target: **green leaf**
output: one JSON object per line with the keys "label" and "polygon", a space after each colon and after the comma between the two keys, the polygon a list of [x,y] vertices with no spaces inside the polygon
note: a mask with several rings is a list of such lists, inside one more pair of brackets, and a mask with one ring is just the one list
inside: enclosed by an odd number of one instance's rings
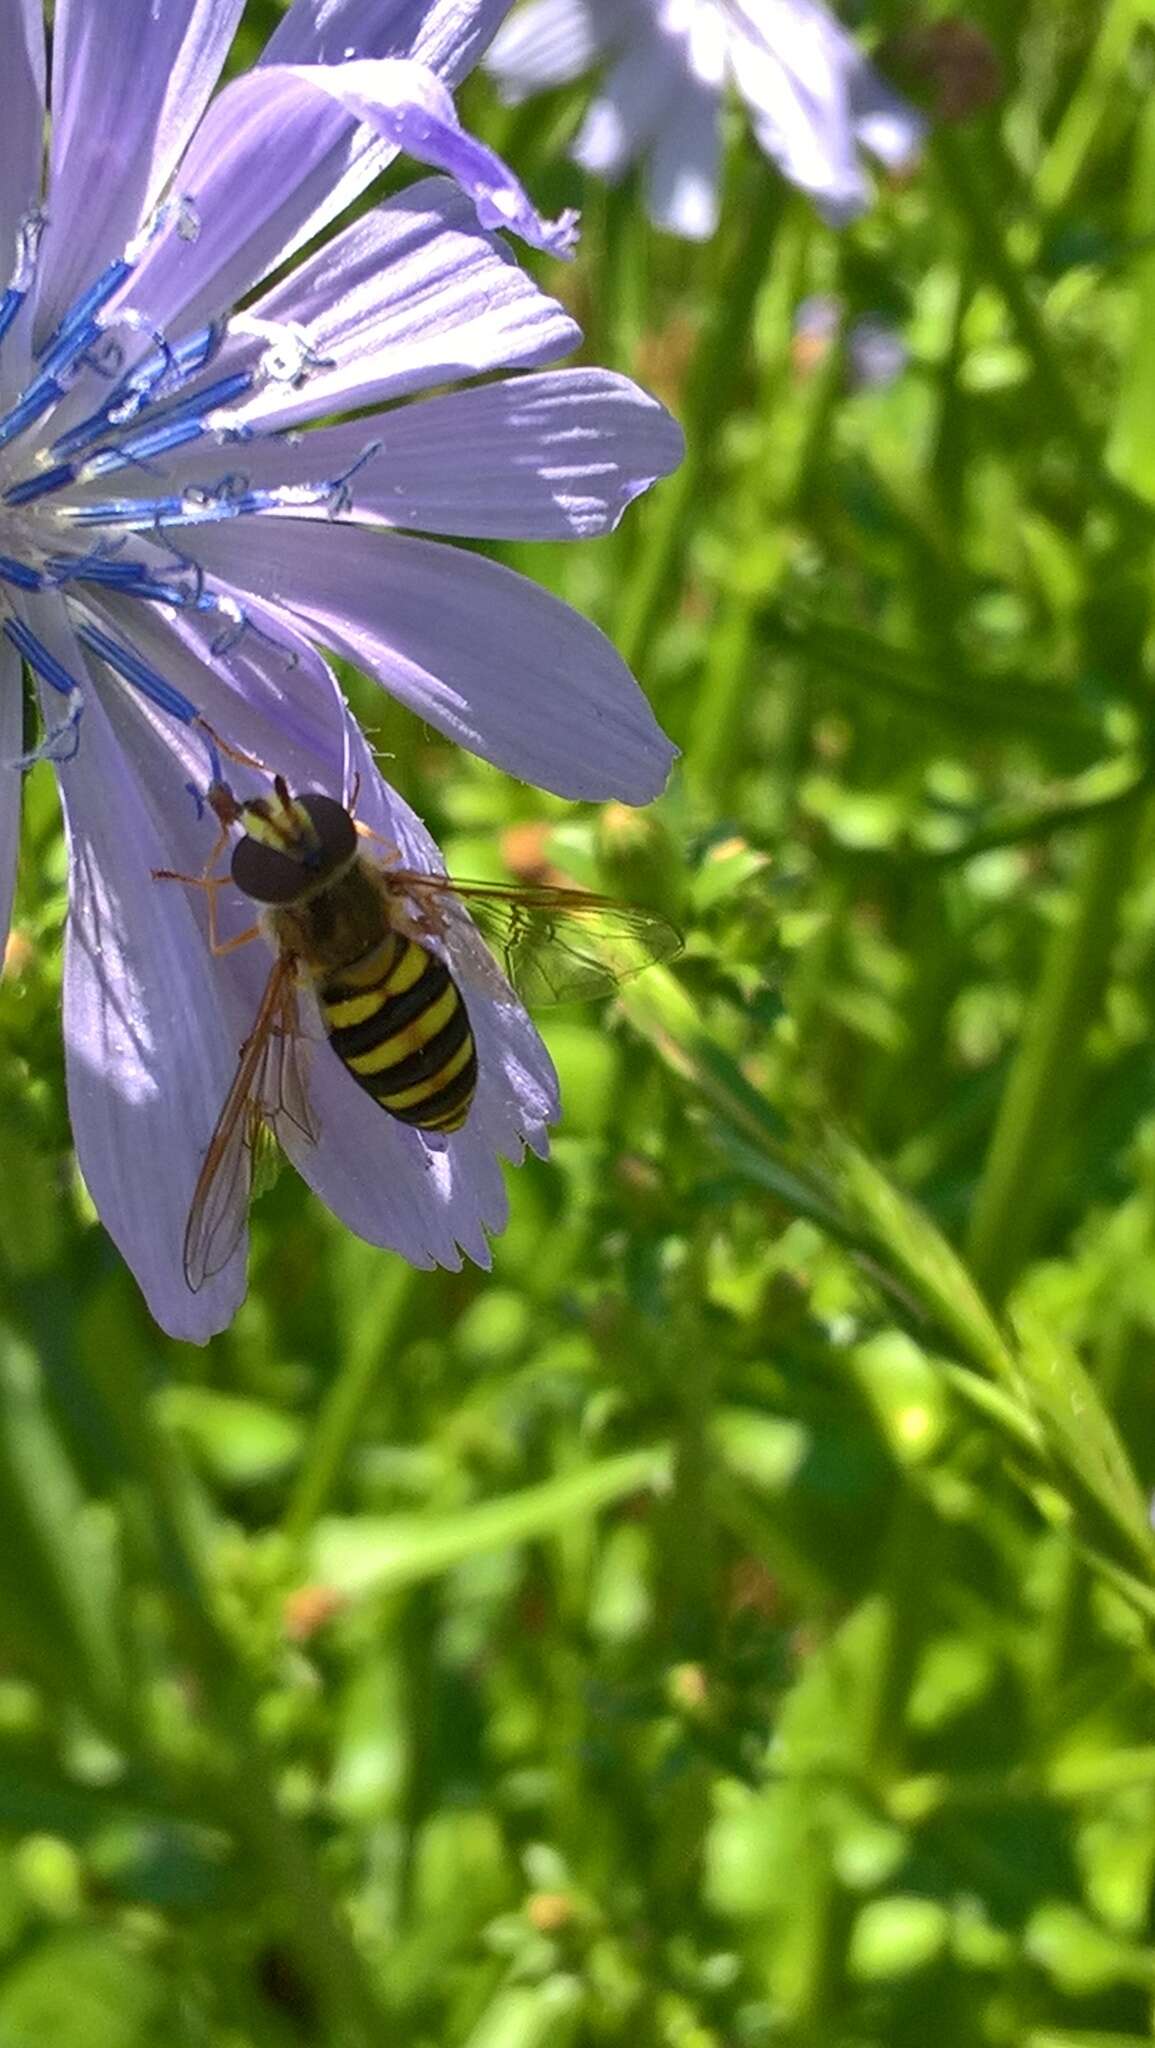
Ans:
{"label": "green leaf", "polygon": [[558,1975],[539,1987],[506,1989],[499,1995],[470,2034],[464,2048],[567,2048],[576,2038],[584,2001],[580,1984],[574,1978]]}
{"label": "green leaf", "polygon": [[96,1932],[77,1932],[48,1939],[8,1971],[0,1985],[0,2040],[5,2048],[154,2048],[157,2041],[179,2042],[184,2035],[173,2011],[167,1984],[156,1967],[141,1954]]}
{"label": "green leaf", "polygon": [[1150,2034],[1139,2035],[1112,2031],[1056,2029],[1045,2027],[1040,2029],[1033,2029],[1023,2037],[1023,2048],[1151,2048]]}
{"label": "green leaf", "polygon": [[962,1262],[923,1211],[842,1133],[829,1130],[824,1147],[835,1187],[848,1216],[881,1257],[906,1282],[915,1298],[960,1347],[964,1357],[980,1366],[1014,1396],[1022,1393],[1016,1362],[994,1318]]}
{"label": "green leaf", "polygon": [[950,1917],[944,1905],[933,1899],[911,1895],[894,1895],[868,1902],[857,1917],[851,1939],[848,1961],[849,1973],[860,1982],[875,1983],[907,1977],[935,1962],[943,1951],[949,1936]]}
{"label": "green leaf", "polygon": [[735,1168],[800,1214],[809,1217],[836,1237],[846,1238],[850,1233],[833,1197],[790,1154],[781,1117],[746,1078],[732,1057],[709,1036],[691,999],[670,971],[656,967],[622,991],[619,999],[630,1021],[674,1071],[696,1087],[724,1122],[711,1132]]}
{"label": "green leaf", "polygon": [[1064,1902],[1056,1901],[1038,1907],[1027,1928],[1024,1945],[1028,1957],[1068,1996],[1089,1996],[1125,1985],[1150,1988],[1155,1975],[1155,1967],[1149,1950],[1142,1943],[1125,1941],[1101,1928],[1083,1911]]}
{"label": "green leaf", "polygon": [[119,1567],[114,1526],[109,1511],[85,1498],[46,1401],[41,1373],[31,1353],[6,1332],[0,1332],[0,1497],[4,1504],[4,1541],[0,1549],[0,1621],[10,1653],[15,1651],[66,1701],[82,1695],[87,1708],[108,1733],[119,1731],[125,1709],[126,1680],[119,1629]]}
{"label": "green leaf", "polygon": [[[1155,322],[1155,251],[1149,250],[1133,259],[1131,270],[1133,289],[1131,312],[1134,340],[1127,353],[1107,455],[1112,472],[1127,486],[1148,500],[1155,500],[1155,353],[1149,343]],[[1152,196],[1155,191],[1155,105],[1147,100],[1136,134],[1129,227],[1137,239],[1150,234],[1155,225]]]}
{"label": "green leaf", "polygon": [[1069,1347],[1037,1318],[1020,1312],[1016,1317],[1023,1376],[1052,1454],[1123,1538],[1129,1561],[1139,1560],[1149,1571],[1155,1569],[1155,1547],[1148,1517],[1148,1503],[1113,1422],[1085,1368]]}
{"label": "green leaf", "polygon": [[476,1554],[541,1539],[632,1495],[665,1486],[669,1473],[669,1453],[660,1447],[611,1458],[534,1487],[451,1515],[327,1518],[318,1525],[309,1553],[311,1576],[320,1583],[353,1597],[376,1595],[440,1575]]}
{"label": "green leaf", "polygon": [[304,1439],[304,1426],[299,1419],[264,1403],[201,1386],[178,1384],[165,1388],[160,1404],[163,1418],[185,1437],[209,1476],[221,1486],[243,1488],[268,1482],[284,1475],[299,1459]]}

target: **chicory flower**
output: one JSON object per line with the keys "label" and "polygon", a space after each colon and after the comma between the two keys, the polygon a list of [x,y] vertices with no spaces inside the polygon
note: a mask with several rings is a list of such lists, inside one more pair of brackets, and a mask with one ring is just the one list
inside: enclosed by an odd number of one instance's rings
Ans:
{"label": "chicory flower", "polygon": [[863,149],[893,170],[910,163],[922,138],[922,120],[881,78],[852,37],[820,0],[527,0],[498,33],[485,60],[507,102],[570,82],[597,64],[609,65],[604,84],[589,108],[573,149],[576,159],[590,172],[616,182],[636,160],[644,164],[647,209],[656,225],[689,239],[707,239],[717,227],[723,97],[731,84],[745,103],[757,142],[787,179],[809,195],[830,223],[842,226],[867,206],[870,188],[859,155]]}
{"label": "chicory flower", "polygon": [[[0,247],[16,251],[0,319],[0,923],[11,911],[22,765],[48,756],[58,773],[71,861],[64,1014],[71,1116],[81,1168],[100,1214],[165,1328],[198,1341],[226,1325],[244,1288],[243,1250],[194,1297],[181,1278],[180,1247],[189,1198],[269,961],[262,945],[211,958],[198,893],[153,881],[155,868],[199,872],[213,836],[189,796],[240,753],[339,797],[359,772],[362,814],[417,867],[436,865],[435,850],[363,751],[321,649],[351,658],[426,721],[511,772],[566,795],[646,801],[662,787],[672,753],[634,680],[604,636],[534,584],[480,555],[416,535],[557,539],[605,532],[633,497],[678,461],[681,437],[667,414],[626,379],[592,369],[542,371],[579,338],[571,317],[519,269],[497,227],[564,254],[573,222],[541,222],[506,166],[459,127],[447,88],[475,61],[505,9],[497,0],[294,0],[257,68],[211,97],[243,0],[56,0],[49,94],[40,0],[0,0],[6,111],[0,129]],[[480,1259],[505,1210],[497,1157],[540,1145],[556,1100],[547,1055],[519,1009],[492,1004],[473,1018],[488,1077],[466,1126],[439,1154],[366,1104],[334,1059],[313,1061],[321,1140],[297,1153],[301,1170],[353,1229],[423,1265]],[[284,270],[401,147],[438,169]],[[21,668],[35,677],[46,735],[21,761]],[[52,109],[47,169],[42,164],[46,97]]]}

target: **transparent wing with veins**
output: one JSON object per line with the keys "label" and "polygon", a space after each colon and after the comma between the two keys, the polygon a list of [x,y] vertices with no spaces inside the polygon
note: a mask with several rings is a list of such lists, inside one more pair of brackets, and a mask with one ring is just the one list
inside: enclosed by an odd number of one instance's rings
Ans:
{"label": "transparent wing with veins", "polygon": [[414,905],[425,928],[448,941],[453,966],[463,979],[500,1001],[509,1002],[511,993],[531,1007],[606,996],[622,981],[656,963],[673,957],[681,948],[680,934],[661,915],[586,892],[555,887],[489,884],[384,867],[381,878],[393,899]]}
{"label": "transparent wing with veins", "polygon": [[186,1282],[193,1293],[227,1266],[243,1235],[247,1221],[255,1165],[261,1145],[284,1119],[315,1143],[318,1132],[309,1103],[303,1053],[306,1043],[299,1026],[295,959],[283,954],[273,964],[251,1031],[242,1048],[236,1072],[215,1127],[197,1180],[186,1226],[183,1257]]}

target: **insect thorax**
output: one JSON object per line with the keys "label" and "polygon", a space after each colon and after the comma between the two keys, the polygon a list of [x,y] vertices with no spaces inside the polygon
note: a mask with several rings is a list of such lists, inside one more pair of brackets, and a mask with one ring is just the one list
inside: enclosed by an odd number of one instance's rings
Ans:
{"label": "insect thorax", "polygon": [[361,861],[355,863],[304,902],[271,908],[265,914],[267,928],[279,947],[297,955],[317,978],[354,964],[395,932],[384,893]]}

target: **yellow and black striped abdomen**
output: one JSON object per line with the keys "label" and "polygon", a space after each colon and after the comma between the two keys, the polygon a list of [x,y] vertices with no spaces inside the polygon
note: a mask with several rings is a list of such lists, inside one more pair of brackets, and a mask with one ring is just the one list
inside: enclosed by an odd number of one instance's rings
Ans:
{"label": "yellow and black striped abdomen", "polygon": [[386,1111],[408,1125],[430,1132],[451,1133],[463,1126],[474,1096],[477,1076],[476,1050],[464,1002],[443,961],[429,949],[394,931],[359,961],[323,978],[317,991],[331,1046],[356,1080]]}

